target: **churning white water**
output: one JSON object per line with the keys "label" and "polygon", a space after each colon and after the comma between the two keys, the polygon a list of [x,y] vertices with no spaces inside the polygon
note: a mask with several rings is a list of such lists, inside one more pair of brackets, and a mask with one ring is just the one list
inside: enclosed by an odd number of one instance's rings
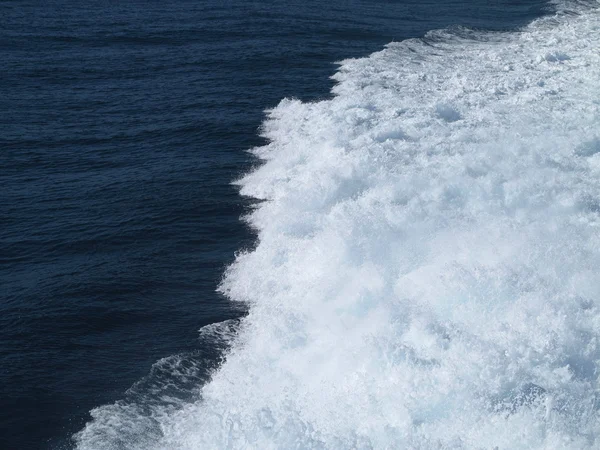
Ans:
{"label": "churning white water", "polygon": [[[271,143],[253,151],[265,164],[239,181],[243,195],[265,200],[247,219],[259,231],[257,248],[240,256],[226,274],[221,288],[231,299],[251,305],[223,365],[201,389],[197,403],[152,409],[144,423],[114,405],[94,410],[95,419],[77,437],[79,448],[233,449],[600,449],[600,13],[591,5],[570,4],[571,11],[537,21],[517,33],[492,33],[458,29],[432,32],[422,39],[393,43],[369,57],[341,62],[333,99],[314,103],[286,100],[268,114],[263,133]],[[119,430],[146,426],[154,431],[123,440]]]}

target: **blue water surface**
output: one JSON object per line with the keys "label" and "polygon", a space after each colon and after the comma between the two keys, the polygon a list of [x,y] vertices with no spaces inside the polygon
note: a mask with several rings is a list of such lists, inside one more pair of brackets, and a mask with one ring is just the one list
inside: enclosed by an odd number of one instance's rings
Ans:
{"label": "blue water surface", "polygon": [[262,143],[257,133],[265,110],[286,96],[312,100],[329,97],[336,60],[367,55],[391,41],[424,35],[428,30],[456,25],[499,30],[515,29],[547,11],[547,3],[539,0],[451,1],[369,0],[273,0],[55,1],[10,0],[0,2],[0,342],[0,449],[70,448],[72,434],[84,426],[93,407],[122,399],[130,386],[148,374],[155,361],[179,353],[201,358],[209,369],[217,364],[222,348],[211,348],[197,338],[200,326],[244,315],[243,307],[231,303],[214,291],[226,266],[233,261],[235,251],[252,246],[253,235],[238,218],[253,205],[239,196],[230,183],[257,163],[244,150]]}

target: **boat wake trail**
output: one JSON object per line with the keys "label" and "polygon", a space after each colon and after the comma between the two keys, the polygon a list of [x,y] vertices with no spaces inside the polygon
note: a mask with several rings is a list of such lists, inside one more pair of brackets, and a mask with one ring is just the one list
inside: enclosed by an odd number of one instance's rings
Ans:
{"label": "boat wake trail", "polygon": [[[79,448],[161,448],[470,449],[591,449],[600,447],[600,276],[600,13],[588,4],[574,3],[554,16],[540,19],[519,32],[493,33],[457,28],[431,32],[424,38],[394,43],[367,58],[343,61],[335,78],[334,99],[313,103],[287,99],[270,112],[262,130],[270,143],[253,151],[265,163],[239,181],[242,194],[264,201],[246,218],[259,234],[256,249],[239,255],[220,286],[231,299],[250,305],[224,363],[198,391],[198,398],[156,416],[151,439],[147,431],[118,442],[105,425],[124,416],[105,406],[94,411],[94,419],[76,437]],[[130,417],[127,426],[134,431],[140,422]]]}

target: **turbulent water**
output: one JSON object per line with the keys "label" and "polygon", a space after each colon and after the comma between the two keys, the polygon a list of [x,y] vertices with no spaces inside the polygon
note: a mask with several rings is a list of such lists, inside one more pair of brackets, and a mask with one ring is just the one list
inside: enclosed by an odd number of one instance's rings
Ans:
{"label": "turbulent water", "polygon": [[[424,38],[395,42],[368,57],[343,61],[335,77],[334,98],[313,103],[287,98],[270,111],[261,131],[270,143],[252,151],[264,164],[238,181],[242,194],[262,201],[246,219],[259,234],[256,249],[239,254],[219,287],[230,299],[249,305],[249,315],[240,322],[228,322],[202,330],[202,338],[229,348],[223,363],[197,391],[196,401],[181,401],[164,384],[147,390],[158,401],[123,401],[93,410],[93,419],[75,438],[79,449],[317,448],[504,449],[591,449],[600,447],[600,273],[600,15],[595,2],[557,3],[557,13],[510,33],[476,31],[458,27],[428,33]],[[182,384],[193,372],[165,361],[156,365],[180,372]]]}
{"label": "turbulent water", "polygon": [[[267,142],[257,134],[265,109],[275,107],[286,95],[308,101],[330,98],[337,60],[368,55],[390,42],[424,36],[426,32],[455,24],[489,30],[514,30],[553,10],[544,0],[466,0],[285,0],[131,0],[125,1],[5,0],[0,3],[0,363],[0,449],[73,449],[73,435],[94,418],[98,445],[125,448],[160,442],[162,418],[200,398],[200,391],[227,352],[229,340],[249,305],[214,291],[238,250],[253,247],[254,235],[238,218],[258,202],[238,195],[239,186],[230,185],[259,162],[245,150]],[[113,415],[106,415],[98,406],[112,404]]]}

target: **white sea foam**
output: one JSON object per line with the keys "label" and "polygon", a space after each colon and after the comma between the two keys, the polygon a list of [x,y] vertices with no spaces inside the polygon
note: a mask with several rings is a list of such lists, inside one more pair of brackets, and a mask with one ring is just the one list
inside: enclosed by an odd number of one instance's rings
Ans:
{"label": "white sea foam", "polygon": [[[249,303],[250,310],[227,360],[201,390],[201,399],[159,416],[153,441],[128,442],[125,448],[165,449],[274,448],[539,449],[600,449],[600,78],[600,14],[588,5],[576,13],[539,20],[517,33],[483,33],[460,29],[432,32],[424,39],[394,43],[367,58],[344,61],[336,77],[335,98],[315,103],[286,100],[270,112],[263,131],[271,144],[254,150],[265,164],[239,181],[242,194],[265,200],[247,219],[259,232],[257,249],[239,256],[224,278],[221,289],[234,300]],[[98,428],[97,418],[78,437],[79,448],[121,448]]]}

